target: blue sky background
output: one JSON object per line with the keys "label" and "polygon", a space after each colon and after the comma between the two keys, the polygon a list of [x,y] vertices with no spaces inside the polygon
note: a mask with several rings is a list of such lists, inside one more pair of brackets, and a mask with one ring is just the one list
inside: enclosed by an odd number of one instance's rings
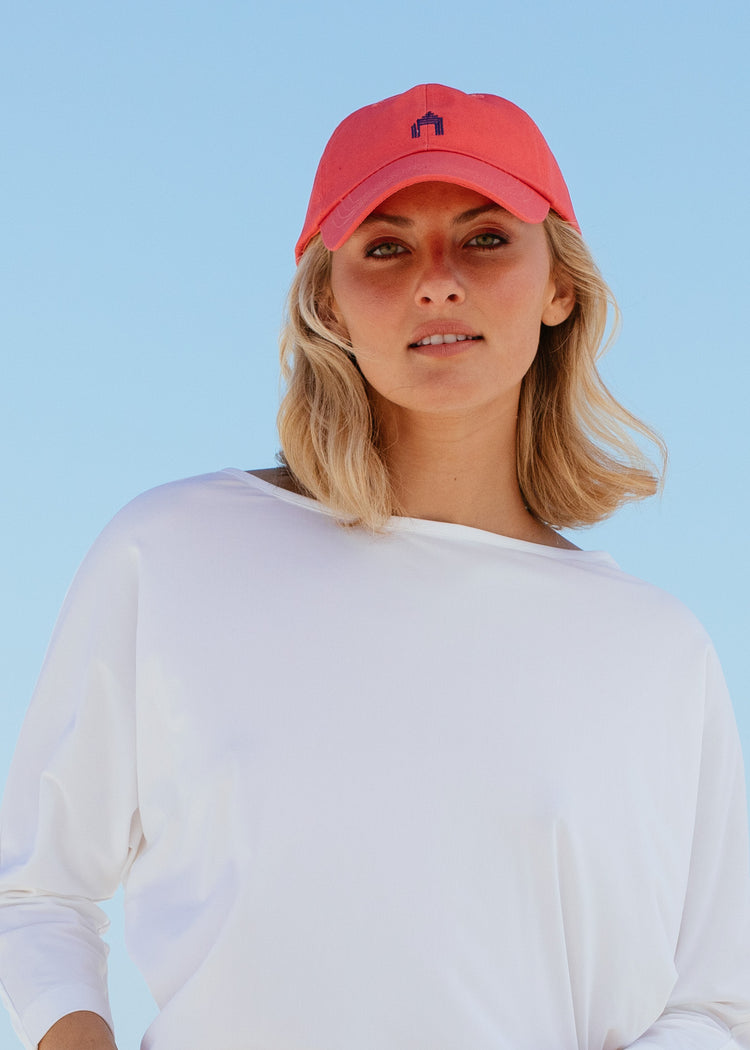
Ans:
{"label": "blue sky background", "polygon": [[[624,328],[602,371],[618,397],[661,430],[671,449],[666,495],[577,536],[579,546],[608,548],[624,568],[676,593],[699,615],[716,642],[735,700],[746,755],[750,761],[748,490],[748,170],[750,9],[745,0],[715,0],[710,4],[656,0],[556,2],[540,0],[364,4],[331,0],[313,4],[145,0],[127,2],[5,0],[0,17],[0,291],[2,511],[0,778],[4,779],[16,735],[63,592],[84,552],[107,519],[130,497],[157,483],[230,465],[250,468],[272,464],[276,448],[277,334],[296,241],[319,154],[336,123],[359,106],[429,80],[507,96],[533,114],[565,172],[583,230],[624,311]],[[122,951],[119,919],[112,930],[112,993],[120,1050],[134,1050],[154,1008]],[[16,1045],[4,1013],[0,1014],[0,1047]]]}

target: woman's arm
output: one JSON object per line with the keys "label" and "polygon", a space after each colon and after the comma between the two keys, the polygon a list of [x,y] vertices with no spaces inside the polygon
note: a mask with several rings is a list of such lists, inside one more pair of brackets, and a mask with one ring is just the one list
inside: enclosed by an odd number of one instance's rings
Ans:
{"label": "woman's arm", "polygon": [[[34,1049],[61,1018],[86,1012],[110,1021],[107,987],[107,948],[100,937],[109,922],[97,903],[113,896],[141,842],[136,781],[134,698],[135,629],[137,602],[135,558],[116,526],[105,531],[89,553],[70,590],[54,632],[35,695],[22,728],[0,814],[0,991],[23,1046]],[[114,1045],[98,1023],[102,1048]]]}
{"label": "woman's arm", "polygon": [[731,1050],[750,1048],[750,865],[745,783],[739,737],[718,661],[711,649],[706,667],[706,701],[701,768],[695,811],[692,859],[675,959],[676,981],[666,1010],[628,1050]]}
{"label": "woman's arm", "polygon": [[111,1030],[102,1017],[89,1011],[78,1011],[67,1015],[56,1022],[39,1043],[39,1050],[117,1050]]}

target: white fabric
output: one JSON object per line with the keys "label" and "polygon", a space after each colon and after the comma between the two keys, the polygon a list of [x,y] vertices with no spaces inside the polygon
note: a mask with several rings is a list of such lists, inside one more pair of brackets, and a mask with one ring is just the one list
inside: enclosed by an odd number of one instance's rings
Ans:
{"label": "white fabric", "polygon": [[155,489],[121,511],[92,548],[66,600],[16,755],[4,803],[0,924],[0,978],[16,1024],[30,1047],[59,1016],[82,1007],[108,1015],[100,901],[124,879],[128,946],[162,1010],[142,1044],[150,1050],[678,1050],[734,1048],[750,1025],[750,887],[744,785],[738,736],[717,662],[702,629],[675,599],[621,572],[607,555],[537,546],[458,525],[399,519],[384,537],[341,527],[318,505],[233,469]]}

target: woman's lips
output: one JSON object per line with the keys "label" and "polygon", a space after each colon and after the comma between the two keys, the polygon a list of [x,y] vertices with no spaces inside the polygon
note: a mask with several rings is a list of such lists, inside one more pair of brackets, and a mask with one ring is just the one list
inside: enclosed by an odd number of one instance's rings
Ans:
{"label": "woman's lips", "polygon": [[470,326],[456,319],[444,318],[433,318],[424,322],[414,329],[410,340],[408,344],[409,348],[421,348],[429,346],[440,346],[479,340],[483,337]]}

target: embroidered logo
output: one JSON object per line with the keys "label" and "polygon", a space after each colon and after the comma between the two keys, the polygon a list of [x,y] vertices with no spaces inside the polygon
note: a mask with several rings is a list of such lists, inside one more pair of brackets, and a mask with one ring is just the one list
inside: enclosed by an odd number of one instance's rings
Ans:
{"label": "embroidered logo", "polygon": [[411,125],[411,137],[415,139],[421,137],[421,128],[432,125],[435,136],[442,136],[444,133],[443,119],[431,111],[428,112]]}

